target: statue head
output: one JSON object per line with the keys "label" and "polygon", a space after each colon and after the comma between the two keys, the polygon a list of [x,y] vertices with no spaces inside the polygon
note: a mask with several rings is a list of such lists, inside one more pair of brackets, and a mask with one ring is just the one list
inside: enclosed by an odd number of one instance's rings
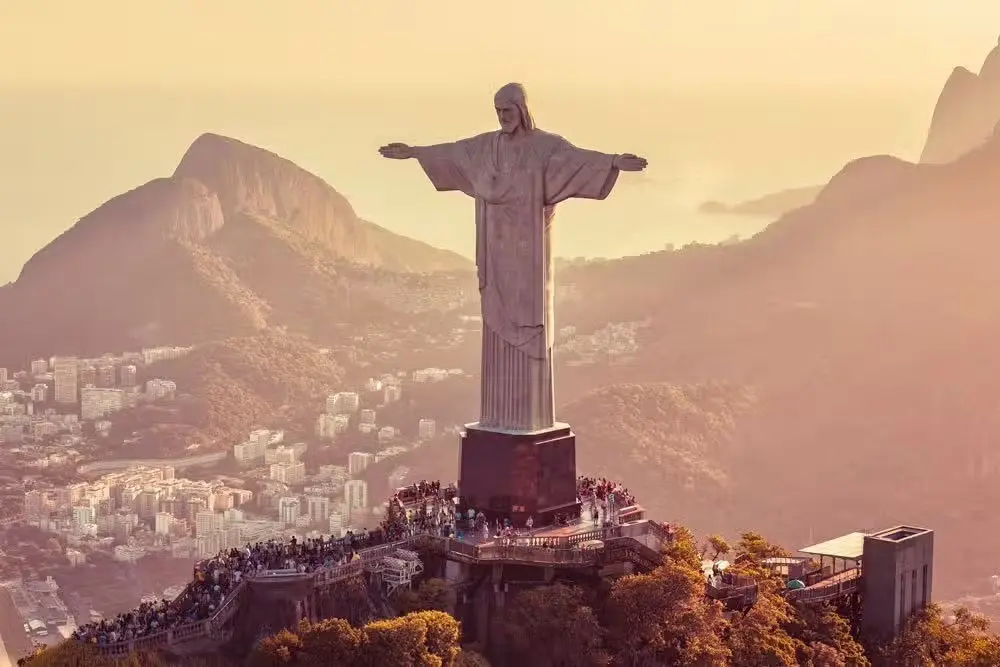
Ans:
{"label": "statue head", "polygon": [[527,106],[527,96],[524,87],[518,83],[510,83],[499,89],[495,96],[495,108],[502,132],[512,134],[521,129],[529,131],[535,129],[534,122]]}

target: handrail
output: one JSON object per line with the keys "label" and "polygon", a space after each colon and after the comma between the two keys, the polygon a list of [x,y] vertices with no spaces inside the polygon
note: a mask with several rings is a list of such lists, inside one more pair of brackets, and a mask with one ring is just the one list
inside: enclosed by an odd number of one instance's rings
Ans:
{"label": "handrail", "polygon": [[[126,654],[136,649],[167,643],[173,644],[209,636],[223,627],[237,610],[240,591],[251,581],[279,580],[283,578],[311,576],[315,588],[324,588],[334,583],[358,576],[364,572],[366,565],[377,562],[398,550],[411,546],[419,540],[430,540],[443,546],[448,553],[486,562],[514,561],[544,564],[592,565],[600,562],[602,551],[579,549],[578,545],[589,541],[621,539],[634,540],[632,536],[622,537],[622,526],[608,526],[567,536],[543,538],[537,536],[502,538],[499,543],[475,544],[429,532],[418,533],[399,541],[367,548],[357,552],[358,558],[339,565],[318,568],[306,573],[300,573],[290,568],[247,573],[236,587],[228,593],[216,611],[206,619],[135,639],[96,646],[104,654]],[[655,522],[646,521],[644,531],[655,535],[663,541],[670,540],[670,534]]]}
{"label": "handrail", "polygon": [[786,590],[785,596],[789,601],[816,602],[834,598],[857,589],[860,576],[860,570],[855,569],[846,571],[854,573],[848,577],[835,581],[821,582],[805,588]]}

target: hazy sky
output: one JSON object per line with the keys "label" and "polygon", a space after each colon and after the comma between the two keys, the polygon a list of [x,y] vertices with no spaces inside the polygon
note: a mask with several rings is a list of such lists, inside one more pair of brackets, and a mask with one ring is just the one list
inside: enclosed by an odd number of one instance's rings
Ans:
{"label": "hazy sky", "polygon": [[455,0],[0,0],[0,283],[15,278],[25,260],[82,216],[115,195],[172,172],[185,148],[203,131],[219,132],[273,150],[324,178],[348,197],[360,215],[390,229],[469,255],[473,246],[470,204],[460,197],[436,194],[414,166],[385,162],[374,149],[384,141],[435,142],[493,129],[492,92],[511,79],[527,84],[536,121],[581,145],[611,152],[638,152],[651,159],[648,173],[623,180],[607,203],[568,202],[560,216],[559,254],[619,256],[692,241],[712,242],[757,231],[767,221],[701,216],[696,209],[706,198],[733,201],[788,187],[823,183],[851,159],[884,152],[913,160],[919,154],[937,95],[954,65],[977,71],[1000,31],[1000,0],[537,0],[533,3]]}
{"label": "hazy sky", "polygon": [[641,0],[540,0],[536,2],[491,2],[468,0],[146,0],[0,0],[0,85],[87,85],[111,83],[217,84],[226,83],[336,83],[375,86],[513,79],[550,85],[558,81],[707,87],[741,85],[937,86],[956,63],[976,68],[1000,29],[1000,3],[995,0]]}

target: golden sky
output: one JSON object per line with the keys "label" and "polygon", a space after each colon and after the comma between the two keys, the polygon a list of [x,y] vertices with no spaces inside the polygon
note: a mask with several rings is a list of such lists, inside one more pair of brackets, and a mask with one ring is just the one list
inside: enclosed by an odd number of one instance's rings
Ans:
{"label": "golden sky", "polygon": [[694,0],[537,0],[533,2],[489,2],[475,0],[1,0],[0,17],[0,86],[24,85],[177,84],[317,84],[379,86],[433,85],[514,79],[549,85],[567,83],[717,87],[773,85],[938,87],[956,63],[976,68],[1000,31],[1000,3],[996,0]]}

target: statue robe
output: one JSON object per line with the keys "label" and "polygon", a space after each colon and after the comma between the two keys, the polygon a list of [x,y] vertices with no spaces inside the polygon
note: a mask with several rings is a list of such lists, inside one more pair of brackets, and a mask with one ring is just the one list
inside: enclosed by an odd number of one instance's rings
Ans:
{"label": "statue robe", "polygon": [[416,157],[437,191],[460,191],[476,200],[476,257],[483,321],[480,427],[509,431],[536,431],[554,426],[553,363],[554,322],[553,315],[553,259],[551,243],[551,224],[556,204],[570,198],[606,199],[618,178],[613,155],[578,148],[555,134],[536,130],[516,140],[496,131],[456,142],[418,148]]}

